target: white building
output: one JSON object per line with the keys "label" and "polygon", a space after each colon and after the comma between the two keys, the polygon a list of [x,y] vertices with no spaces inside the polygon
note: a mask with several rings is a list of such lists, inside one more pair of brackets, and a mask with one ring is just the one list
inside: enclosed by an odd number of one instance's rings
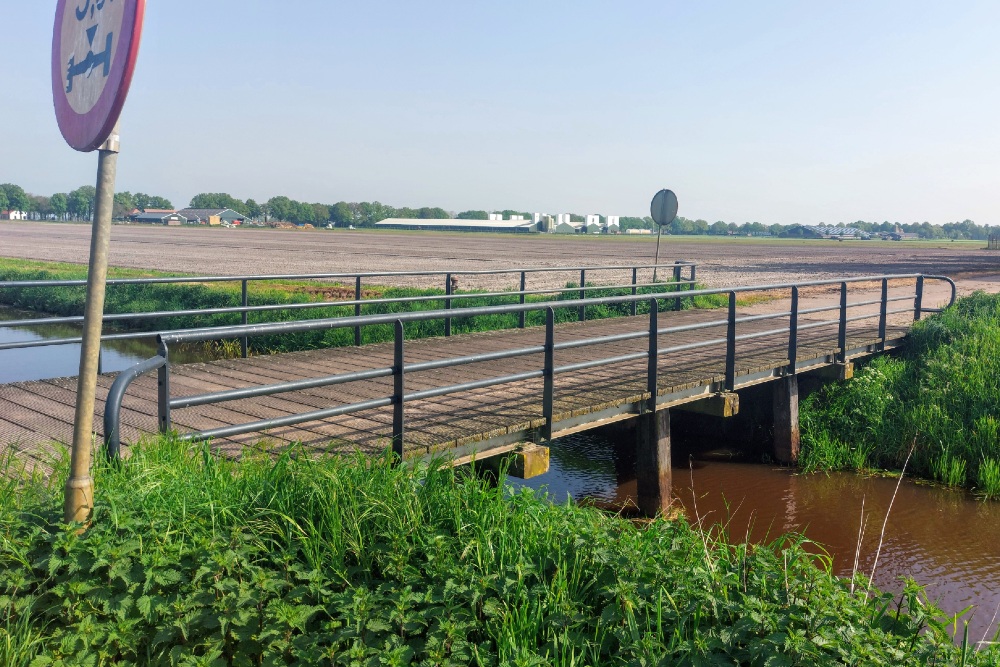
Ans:
{"label": "white building", "polygon": [[606,217],[609,228],[611,225],[620,226],[620,216],[614,215],[614,216],[610,215]]}
{"label": "white building", "polygon": [[568,213],[564,213],[562,214],[557,214],[556,219],[556,225],[567,224],[567,225],[571,224],[571,215]]}
{"label": "white building", "polygon": [[14,210],[0,212],[0,219],[15,220],[21,221],[28,220],[28,213],[24,211]]}
{"label": "white building", "polygon": [[488,214],[488,220],[491,221],[502,221],[503,219],[503,215],[498,213],[492,213]]}
{"label": "white building", "polygon": [[600,225],[600,216],[596,214],[590,214],[586,216],[585,223],[588,227],[592,225]]}

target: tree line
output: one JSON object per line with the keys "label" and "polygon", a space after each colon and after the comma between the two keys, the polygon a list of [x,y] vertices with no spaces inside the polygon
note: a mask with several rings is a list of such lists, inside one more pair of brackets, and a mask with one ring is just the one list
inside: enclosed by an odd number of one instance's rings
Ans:
{"label": "tree line", "polygon": [[[30,194],[17,184],[0,184],[0,211],[22,211],[28,214],[29,219],[40,220],[91,220],[94,213],[96,190],[94,186],[86,185],[66,193],[58,193],[48,196]],[[122,218],[136,209],[158,208],[173,209],[171,202],[163,197],[125,191],[114,194],[113,217]]]}
{"label": "tree line", "polygon": [[[500,213],[508,220],[513,214],[531,218],[531,212],[508,209],[494,211],[468,210],[453,215],[441,207],[398,208],[379,202],[351,202],[341,201],[331,204],[301,202],[285,196],[275,196],[260,204],[253,199],[242,200],[227,193],[200,193],[191,199],[189,208],[229,208],[254,221],[267,222],[285,221],[298,225],[304,224],[367,227],[387,218],[487,220],[491,213]],[[28,212],[30,219],[89,220],[93,215],[95,191],[94,186],[83,186],[67,193],[56,193],[49,197],[29,194],[19,186],[10,183],[0,185],[0,210],[18,210]],[[758,222],[736,222],[694,220],[679,216],[663,231],[676,235],[723,235],[780,236],[796,225],[766,224]],[[900,223],[901,230],[929,239],[986,240],[995,229],[967,220],[940,225],[927,222]],[[120,192],[115,194],[113,216],[121,219],[136,209],[173,209],[171,202],[163,197],[141,193]],[[897,222],[872,222],[859,220],[854,222],[830,224],[834,227],[850,227],[873,234],[894,232]],[[633,229],[657,230],[651,217],[621,216],[619,222],[622,231]],[[571,222],[584,222],[584,215],[571,214]]]}

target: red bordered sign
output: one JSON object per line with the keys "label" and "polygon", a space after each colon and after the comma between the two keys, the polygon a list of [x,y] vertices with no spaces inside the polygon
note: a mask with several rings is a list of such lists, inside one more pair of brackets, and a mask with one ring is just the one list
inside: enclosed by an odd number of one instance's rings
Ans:
{"label": "red bordered sign", "polygon": [[139,48],[145,5],[145,0],[58,0],[54,27],[52,51],[52,85],[55,110],[60,131],[70,146],[79,151],[93,151],[102,145],[110,135],[118,119],[129,89]]}

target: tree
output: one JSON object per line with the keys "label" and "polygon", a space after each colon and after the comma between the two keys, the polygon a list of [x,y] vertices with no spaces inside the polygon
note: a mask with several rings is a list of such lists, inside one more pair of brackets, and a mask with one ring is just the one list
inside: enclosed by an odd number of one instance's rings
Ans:
{"label": "tree", "polygon": [[295,203],[287,197],[283,196],[276,196],[268,200],[267,205],[269,214],[272,219],[278,221],[293,221],[296,211]]}
{"label": "tree", "polygon": [[356,215],[355,222],[360,226],[371,226],[380,221],[394,216],[395,210],[393,207],[375,201],[373,202],[361,202],[357,204]]}
{"label": "tree", "polygon": [[262,217],[263,211],[260,205],[252,198],[245,201],[245,203],[247,210],[246,214],[252,219],[257,220]]}
{"label": "tree", "polygon": [[404,219],[414,219],[418,217],[418,213],[415,209],[407,207],[393,209],[392,217]]}
{"label": "tree", "polygon": [[0,210],[9,210],[9,201],[7,197],[6,192],[0,189]]}
{"label": "tree", "polygon": [[3,209],[26,211],[30,208],[30,200],[28,195],[20,186],[9,183],[0,185],[0,192],[4,192],[7,202]]}
{"label": "tree", "polygon": [[56,215],[58,219],[63,220],[67,212],[68,204],[68,198],[66,194],[62,193],[55,193],[50,198],[50,206],[54,215]]}
{"label": "tree", "polygon": [[354,220],[354,211],[348,203],[341,201],[330,207],[329,219],[337,225],[345,227],[352,224]]}
{"label": "tree", "polygon": [[249,216],[249,210],[246,203],[226,193],[201,193],[192,198],[188,208],[207,209],[222,209],[229,208],[245,216]]}
{"label": "tree", "polygon": [[114,193],[112,217],[116,219],[122,219],[129,215],[136,207],[135,197],[128,191]]}
{"label": "tree", "polygon": [[330,214],[329,207],[325,205],[317,203],[313,203],[311,207],[313,211],[313,218],[316,223],[320,224],[324,224],[330,220]]}
{"label": "tree", "polygon": [[489,216],[488,212],[484,210],[469,210],[458,213],[456,217],[457,219],[468,220],[488,220]]}
{"label": "tree", "polygon": [[728,228],[725,222],[721,221],[717,221],[711,225],[710,230],[712,234],[721,235],[726,235]]}
{"label": "tree", "polygon": [[68,212],[77,219],[89,220],[93,213],[96,194],[96,190],[94,186],[82,186],[69,193],[68,198]]}
{"label": "tree", "polygon": [[421,219],[449,219],[450,215],[444,209],[437,207],[421,207],[417,213],[417,217]]}

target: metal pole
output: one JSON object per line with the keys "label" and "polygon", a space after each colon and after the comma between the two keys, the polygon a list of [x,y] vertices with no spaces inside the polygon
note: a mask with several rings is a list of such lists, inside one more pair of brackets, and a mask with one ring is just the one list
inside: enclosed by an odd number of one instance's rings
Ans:
{"label": "metal pole", "polygon": [[[248,306],[248,280],[244,279],[241,286],[242,294],[242,306],[244,309],[242,313],[241,322],[245,327],[248,323],[248,312],[246,309]],[[241,339],[241,354],[242,358],[248,358],[248,336],[243,336]]]}
{"label": "metal pole", "polygon": [[[526,290],[526,272],[521,270],[520,277],[520,293],[519,302],[521,305],[525,304],[526,298],[525,292]],[[518,327],[522,329],[525,328],[526,311],[522,310],[518,316]]]}
{"label": "metal pole", "polygon": [[885,351],[885,343],[887,319],[888,295],[888,279],[882,278],[882,285],[878,335],[879,341],[878,350]]}
{"label": "metal pole", "polygon": [[[632,267],[632,285],[631,292],[632,296],[637,296],[638,267]],[[637,310],[638,300],[633,300],[630,307],[632,316],[637,316]]]}
{"label": "metal pole", "polygon": [[545,420],[542,437],[547,441],[552,439],[554,411],[554,330],[555,316],[554,309],[550,307],[546,309],[546,333],[544,357],[543,384],[543,416]]}
{"label": "metal pole", "polygon": [[[674,285],[672,291],[679,292],[682,288],[681,282],[682,274],[681,260],[676,260],[673,272]],[[674,301],[674,310],[678,311],[682,310],[682,301],[681,297],[677,297]]]}
{"label": "metal pole", "polygon": [[659,261],[659,256],[660,240],[662,232],[662,227],[658,225],[658,229],[656,249],[656,253],[654,265],[653,282],[657,282],[657,273]]}
{"label": "metal pole", "polygon": [[[452,276],[449,272],[446,276],[445,295],[449,297],[452,293]],[[444,334],[446,337],[451,336],[451,328],[452,322],[451,317],[445,317],[445,327]],[[445,309],[450,310],[452,306],[451,298],[445,298]]]}
{"label": "metal pole", "polygon": [[404,403],[405,388],[404,375],[404,324],[398,319],[395,323],[394,350],[394,374],[392,440],[392,450],[398,457],[398,461],[402,463],[404,450],[404,430],[405,426]]}
{"label": "metal pole", "polygon": [[847,324],[848,302],[848,284],[842,281],[841,286],[840,311],[840,316],[838,336],[838,348],[839,346],[838,361],[841,363],[845,363],[847,359]]}
{"label": "metal pole", "polygon": [[793,287],[791,294],[791,309],[789,327],[789,337],[788,348],[789,368],[788,373],[792,375],[796,374],[797,352],[798,321],[799,299],[799,291],[797,287]]}
{"label": "metal pole", "polygon": [[84,318],[83,339],[81,350],[70,474],[64,490],[64,521],[69,522],[87,523],[94,505],[94,489],[91,468],[94,408],[105,296],[113,201],[119,143],[118,126],[99,150],[95,203],[95,214],[93,223]]}
{"label": "metal pole", "polygon": [[[355,292],[355,308],[354,313],[355,317],[360,317],[361,313],[362,279],[360,275],[356,277]],[[362,342],[362,337],[361,326],[359,325],[354,327],[355,346],[361,346]]]}
{"label": "metal pole", "polygon": [[725,376],[725,389],[728,391],[735,391],[736,336],[736,307],[737,301],[736,292],[731,291],[729,295],[729,305],[727,327],[727,346]]}
{"label": "metal pole", "polygon": [[[581,269],[580,276],[580,283],[579,298],[582,302],[586,297],[585,283],[586,275],[586,271]],[[581,305],[578,309],[578,321],[584,321],[586,316],[585,305]]]}
{"label": "metal pole", "polygon": [[650,395],[646,408],[646,412],[655,412],[658,392],[658,306],[656,298],[650,300],[647,377],[647,391]]}
{"label": "metal pole", "polygon": [[917,278],[914,311],[914,321],[919,321],[922,313],[922,308],[924,285],[924,278],[922,274]]}

